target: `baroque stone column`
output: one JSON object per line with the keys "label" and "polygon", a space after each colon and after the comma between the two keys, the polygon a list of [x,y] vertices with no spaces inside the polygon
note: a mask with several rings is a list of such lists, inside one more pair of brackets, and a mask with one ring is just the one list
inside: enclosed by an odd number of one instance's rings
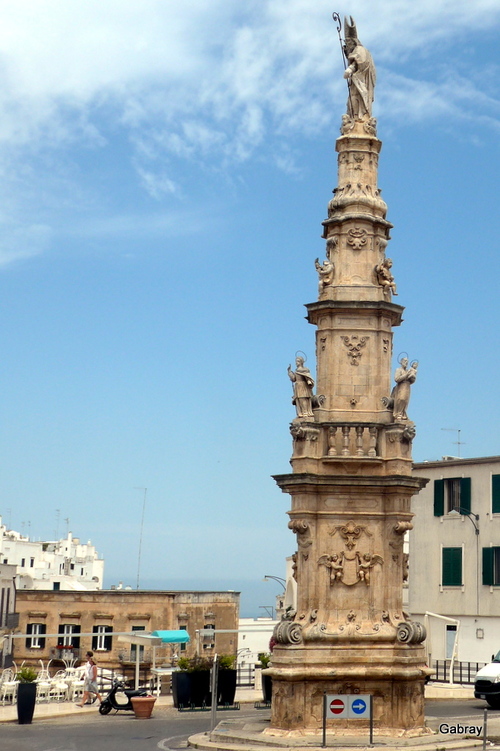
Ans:
{"label": "baroque stone column", "polygon": [[[371,107],[376,72],[369,52],[360,44],[354,23],[349,19],[345,49],[348,62],[349,99],[336,147],[338,154],[338,183],[324,223],[325,262],[315,261],[319,279],[318,301],[307,305],[308,321],[316,327],[317,395],[312,394],[312,378],[299,357],[296,378],[305,372],[311,409],[302,407],[290,426],[293,439],[292,472],[274,477],[281,490],[291,496],[289,529],[296,535],[295,573],[298,593],[297,609],[277,626],[270,673],[273,679],[271,734],[320,731],[323,694],[373,694],[375,732],[382,734],[418,734],[424,731],[424,682],[427,672],[422,644],[426,631],[403,611],[402,592],[407,563],[403,550],[403,535],[412,527],[411,498],[427,481],[412,476],[411,444],[416,429],[406,414],[412,383],[416,380],[417,364],[403,358],[396,374],[397,385],[391,390],[392,328],[401,324],[403,308],[393,302],[396,286],[386,251],[392,226],[386,219],[387,207],[376,182],[380,146]],[[364,721],[359,720],[333,720],[336,734],[359,733]]]}

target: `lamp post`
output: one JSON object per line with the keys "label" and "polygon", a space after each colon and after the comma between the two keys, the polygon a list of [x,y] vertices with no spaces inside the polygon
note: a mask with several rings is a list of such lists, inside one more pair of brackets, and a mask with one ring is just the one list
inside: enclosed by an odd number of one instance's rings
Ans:
{"label": "lamp post", "polygon": [[465,507],[457,506],[448,513],[460,516],[466,516],[474,526],[476,539],[476,615],[479,615],[479,557],[479,514],[473,514],[470,510],[463,508]]}
{"label": "lamp post", "polygon": [[283,586],[283,591],[286,591],[286,580],[283,578],[270,575],[265,575],[263,579],[263,581],[272,580],[276,581],[281,584],[282,588]]}

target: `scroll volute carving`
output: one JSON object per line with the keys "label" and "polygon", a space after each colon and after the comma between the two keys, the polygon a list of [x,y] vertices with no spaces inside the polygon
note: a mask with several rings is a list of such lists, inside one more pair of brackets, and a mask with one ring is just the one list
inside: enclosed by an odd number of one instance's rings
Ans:
{"label": "scroll volute carving", "polygon": [[288,526],[297,536],[297,542],[299,549],[302,553],[304,559],[307,560],[308,556],[308,549],[312,544],[311,530],[308,522],[303,519],[293,519],[289,521]]}

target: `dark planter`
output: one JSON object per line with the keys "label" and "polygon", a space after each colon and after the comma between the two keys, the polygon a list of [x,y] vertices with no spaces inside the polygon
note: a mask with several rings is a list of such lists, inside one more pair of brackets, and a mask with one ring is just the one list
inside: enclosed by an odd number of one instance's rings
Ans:
{"label": "dark planter", "polygon": [[37,685],[33,682],[31,683],[19,683],[17,695],[17,704],[18,724],[30,724],[32,721],[36,699]]}
{"label": "dark planter", "polygon": [[204,705],[209,706],[211,702],[210,687],[210,670],[202,670],[190,672],[176,671],[172,673],[172,688],[174,707],[179,708],[179,706],[188,707],[193,705],[199,707]]}
{"label": "dark planter", "polygon": [[223,705],[230,705],[234,704],[234,701],[236,689],[236,683],[237,671],[232,669],[223,669],[218,671],[218,704]]}
{"label": "dark planter", "polygon": [[172,673],[172,690],[174,707],[179,709],[179,706],[188,707],[191,703],[191,673],[176,671]]}
{"label": "dark planter", "polygon": [[271,702],[272,698],[272,680],[271,676],[262,674],[263,701],[267,702]]}
{"label": "dark planter", "polygon": [[190,674],[191,678],[191,704],[197,707],[200,707],[204,705],[209,706],[211,705],[210,683],[210,670],[200,670],[198,671],[194,671]]}

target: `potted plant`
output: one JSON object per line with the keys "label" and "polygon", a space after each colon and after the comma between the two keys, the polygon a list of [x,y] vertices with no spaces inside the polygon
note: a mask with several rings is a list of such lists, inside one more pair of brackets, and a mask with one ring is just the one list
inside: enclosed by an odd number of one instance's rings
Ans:
{"label": "potted plant", "polygon": [[[263,673],[262,676],[263,700],[266,702],[271,702],[272,694],[272,677]],[[259,653],[258,657],[263,671],[268,668],[271,658],[271,653]]]}
{"label": "potted plant", "polygon": [[179,669],[172,674],[172,688],[174,704],[175,708],[194,706],[209,706],[211,702],[210,689],[210,670],[212,666],[212,661],[208,658],[196,657],[190,659],[184,657],[179,659],[177,665]]}
{"label": "potted plant", "polygon": [[172,673],[172,689],[174,708],[191,706],[191,676],[188,670],[190,662],[190,659],[186,657],[182,657],[178,659],[177,666],[178,670]]}
{"label": "potted plant", "polygon": [[219,656],[218,665],[219,665],[218,676],[218,680],[217,703],[225,706],[234,704],[236,688],[237,672],[234,667],[236,660],[236,655],[223,654]]}
{"label": "potted plant", "polygon": [[37,677],[36,671],[32,668],[27,666],[20,669],[16,675],[16,680],[19,681],[17,696],[17,712],[19,724],[30,724],[32,721],[36,699],[37,686],[35,682]]}

